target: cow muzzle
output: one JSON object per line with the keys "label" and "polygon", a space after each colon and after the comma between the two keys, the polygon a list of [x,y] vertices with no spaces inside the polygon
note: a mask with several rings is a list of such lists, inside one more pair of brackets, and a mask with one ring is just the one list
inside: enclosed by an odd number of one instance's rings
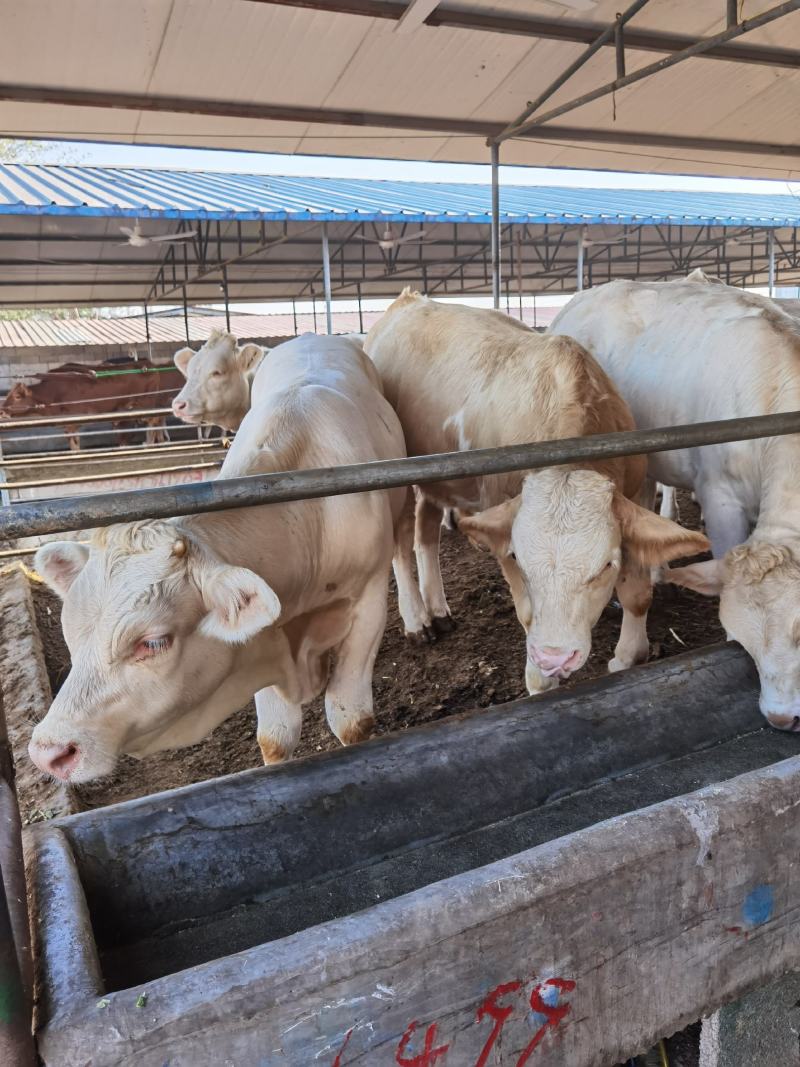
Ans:
{"label": "cow muzzle", "polygon": [[582,657],[580,649],[573,649],[548,646],[540,646],[529,642],[528,652],[532,661],[545,677],[553,677],[566,678],[582,665]]}
{"label": "cow muzzle", "polygon": [[81,761],[81,750],[75,742],[69,742],[65,744],[49,744],[31,740],[28,750],[31,760],[41,770],[64,782],[69,781]]}

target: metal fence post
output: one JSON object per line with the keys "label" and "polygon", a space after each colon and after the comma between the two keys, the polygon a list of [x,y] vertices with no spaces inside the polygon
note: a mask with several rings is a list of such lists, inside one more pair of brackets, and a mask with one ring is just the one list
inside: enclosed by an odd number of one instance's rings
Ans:
{"label": "metal fence post", "polygon": [[13,764],[8,743],[5,716],[0,702],[0,1062],[6,1067],[33,1067],[36,1059],[32,1029],[32,984],[33,972],[19,809],[15,792]]}
{"label": "metal fence post", "polygon": [[501,281],[499,195],[499,145],[494,143],[491,146],[491,255],[493,307],[499,310],[500,303]]}

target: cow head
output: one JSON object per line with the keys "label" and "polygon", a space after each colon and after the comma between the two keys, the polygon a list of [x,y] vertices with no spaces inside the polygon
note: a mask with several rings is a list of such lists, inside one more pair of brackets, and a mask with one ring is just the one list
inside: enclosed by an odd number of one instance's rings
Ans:
{"label": "cow head", "polygon": [[38,550],[35,569],[63,599],[62,626],[73,666],[45,717],[34,730],[28,751],[36,766],[58,778],[80,783],[111,773],[121,752],[136,756],[198,742],[264,685],[263,650],[255,636],[276,622],[282,608],[274,591],[255,572],[222,562],[210,549],[173,523],[154,521],[110,528],[98,537],[89,549],[73,542],[49,543]]}
{"label": "cow head", "polygon": [[572,674],[585,664],[591,650],[591,632],[624,570],[647,569],[665,561],[702,552],[709,547],[705,537],[658,516],[625,498],[608,478],[591,470],[548,468],[526,476],[520,496],[459,522],[459,527],[475,542],[491,549],[507,571],[515,567],[528,601],[523,611],[517,610],[527,632],[529,688],[533,691],[542,685],[534,686],[529,678],[545,679],[544,688]]}
{"label": "cow head", "polygon": [[720,596],[720,619],[730,639],[738,641],[752,657],[757,667],[761,683],[760,708],[770,723],[779,729],[800,730],[800,564],[800,542],[793,545],[751,541],[731,549],[722,560],[713,560],[664,571],[664,577],[671,582],[710,596]]}
{"label": "cow head", "polygon": [[2,404],[2,412],[6,417],[26,415],[34,411],[35,407],[34,395],[31,387],[22,382],[17,382],[12,387]]}
{"label": "cow head", "polygon": [[174,362],[186,379],[185,385],[172,402],[173,413],[183,421],[196,424],[201,423],[217,425],[229,430],[237,430],[250,406],[250,376],[266,351],[260,346],[251,342],[238,348],[235,338],[229,333],[213,331],[207,342],[196,352],[187,346],[174,355]]}

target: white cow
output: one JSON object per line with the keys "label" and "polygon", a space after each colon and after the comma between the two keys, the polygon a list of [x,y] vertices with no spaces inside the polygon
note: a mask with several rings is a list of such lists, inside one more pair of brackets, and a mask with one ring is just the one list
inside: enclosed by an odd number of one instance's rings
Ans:
{"label": "white cow", "polygon": [[[138,757],[198,742],[257,692],[258,740],[266,763],[290,757],[301,735],[302,705],[324,690],[328,722],[345,745],[368,736],[373,726],[372,668],[385,625],[388,577],[393,550],[395,521],[402,508],[406,489],[334,497],[112,527],[100,532],[89,549],[73,542],[49,543],[37,553],[35,567],[64,599],[62,623],[72,662],[70,674],[32,738],[29,752],[36,765],[62,779],[80,783],[112,772],[120,752]],[[377,372],[358,345],[343,339],[308,336],[280,345],[253,385],[253,403],[222,466],[221,477],[396,458],[406,454],[399,422],[381,392]]]}
{"label": "white cow", "polygon": [[[688,279],[665,282],[616,281],[577,295],[558,315],[551,329],[571,334],[595,355],[630,405],[638,426],[645,428],[800,410],[800,324],[769,299],[712,281],[696,270]],[[797,729],[800,724],[800,559],[800,436],[783,436],[666,452],[650,457],[650,476],[668,485],[694,490],[703,512],[715,559],[665,572],[671,581],[710,595],[721,595],[720,618],[730,637],[739,641],[755,659],[761,680],[761,710],[778,728]]]}
{"label": "white cow", "polygon": [[181,348],[174,356],[174,363],[186,379],[186,383],[172,402],[173,413],[184,422],[195,424],[212,424],[231,431],[237,430],[251,406],[251,390],[255,376],[268,350],[252,342],[239,347],[233,335],[215,329],[197,352],[189,347]]}
{"label": "white cow", "polygon": [[[591,630],[615,589],[624,610],[621,636],[608,669],[619,670],[647,658],[646,616],[651,598],[649,566],[704,550],[707,540],[655,515],[633,502],[645,475],[645,460],[637,457],[598,463],[423,484],[416,510],[416,539],[419,588],[414,580],[411,562],[415,515],[408,507],[399,527],[395,570],[401,615],[410,635],[450,618],[437,557],[442,508],[459,508],[459,528],[495,554],[511,589],[520,621],[527,633],[526,680],[530,693],[546,690],[584,665],[591,649]],[[381,373],[386,394],[401,419],[410,455],[506,445],[634,428],[630,413],[599,365],[571,338],[538,335],[500,312],[437,303],[407,289],[371,329],[364,346]]]}

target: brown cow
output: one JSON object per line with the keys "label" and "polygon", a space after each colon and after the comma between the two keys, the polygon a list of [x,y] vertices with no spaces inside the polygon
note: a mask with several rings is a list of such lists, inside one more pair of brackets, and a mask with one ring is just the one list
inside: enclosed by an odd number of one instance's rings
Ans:
{"label": "brown cow", "polygon": [[[109,360],[99,364],[68,363],[39,375],[37,381],[30,385],[19,382],[12,387],[0,408],[1,418],[60,416],[83,414],[109,415],[124,411],[134,411],[169,406],[170,393],[179,390],[184,379],[172,365],[156,365],[148,360],[131,360],[121,362]],[[63,426],[71,450],[80,450],[80,423],[70,423]],[[165,421],[158,417],[158,428],[148,419],[147,442],[158,440]]]}

